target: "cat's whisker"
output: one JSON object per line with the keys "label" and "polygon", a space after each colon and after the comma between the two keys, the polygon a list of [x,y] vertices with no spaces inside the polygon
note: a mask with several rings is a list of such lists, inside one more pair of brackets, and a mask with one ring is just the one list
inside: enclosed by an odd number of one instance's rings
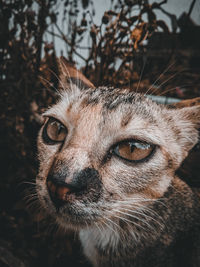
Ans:
{"label": "cat's whisker", "polygon": [[50,220],[48,220],[48,224],[45,223],[45,228],[41,230],[43,230],[43,234],[46,235],[50,235],[54,234],[52,235],[57,235],[59,230],[59,226],[58,223],[54,223]]}
{"label": "cat's whisker", "polygon": [[76,78],[78,85],[78,89],[79,87],[82,91],[83,88],[80,86],[82,86],[81,83],[80,75],[77,69],[76,70]]}
{"label": "cat's whisker", "polygon": [[119,226],[121,225],[119,225],[109,218],[107,217],[103,218],[105,219],[118,228],[120,232],[121,231],[124,232],[124,229]]}
{"label": "cat's whisker", "polygon": [[165,94],[176,90],[177,88],[177,87],[181,89],[181,87],[185,87],[183,88],[188,87],[188,85],[180,85],[182,86],[178,86],[168,89],[167,89],[163,92],[160,94],[158,95],[161,96]]}
{"label": "cat's whisker", "polygon": [[114,200],[116,201],[112,203],[119,203],[123,202],[121,203],[129,202],[134,203],[134,202],[138,203],[139,201],[144,202],[152,202],[158,199],[150,199],[139,197],[138,198],[132,197],[134,198],[127,197],[127,198],[123,196],[123,200]]}
{"label": "cat's whisker", "polygon": [[85,221],[85,224],[87,228],[88,230],[89,228],[87,221]]}
{"label": "cat's whisker", "polygon": [[63,236],[63,228],[64,230],[64,234],[68,233],[67,232],[67,228],[65,227],[61,227],[58,223],[54,224],[52,222],[51,226],[52,224],[52,229],[50,230],[56,234],[53,235],[57,235],[62,234]]}
{"label": "cat's whisker", "polygon": [[[138,221],[143,223],[147,226],[153,230],[153,227],[146,221],[142,219],[135,215],[131,214],[127,212],[124,212],[118,209],[114,209],[113,211],[117,211],[115,212],[119,213],[123,215],[126,215],[128,217],[138,220]],[[142,228],[144,231],[144,227],[134,221],[133,223],[139,227],[143,227]]]}
{"label": "cat's whisker", "polygon": [[[54,74],[61,86],[63,90],[65,90],[65,86],[61,79],[62,78],[58,78],[60,77],[54,72],[51,73]],[[61,72],[64,73],[65,73],[63,70],[63,66],[64,64],[60,58],[59,60],[59,65],[61,69]]]}
{"label": "cat's whisker", "polygon": [[161,83],[161,84],[158,85],[158,88],[154,89],[151,93],[152,95],[156,93],[156,91],[157,91],[165,84],[169,81],[176,77],[178,75],[182,72],[184,71],[182,70],[178,72],[176,72],[176,73],[172,75]]}
{"label": "cat's whisker", "polygon": [[147,58],[144,63],[143,61],[143,65],[142,69],[139,80],[137,85],[136,92],[137,93],[140,85],[143,74],[146,64],[147,60]]}
{"label": "cat's whisker", "polygon": [[[52,83],[43,77],[41,76],[39,76],[40,78],[41,79],[45,81],[45,82],[49,84],[49,86],[53,88],[57,94],[58,93],[59,93],[57,88],[55,86],[54,87]],[[47,90],[48,89],[49,91],[49,88],[45,86]]]}
{"label": "cat's whisker", "polygon": [[[125,199],[120,202],[126,203],[124,202],[130,203],[128,202],[133,203],[134,203],[137,202],[135,203],[144,202],[150,202],[155,203],[153,202],[158,202],[164,205],[163,201],[166,199],[162,197],[162,199],[160,198],[161,199],[157,198],[159,199],[151,198],[153,199],[143,198],[123,198]],[[132,201],[133,199],[133,202]]]}
{"label": "cat's whisker", "polygon": [[36,186],[36,182],[24,181],[19,184],[22,185],[20,184],[24,185],[25,184],[32,185]]}
{"label": "cat's whisker", "polygon": [[[71,76],[65,64],[63,64],[65,63],[61,61],[60,63],[61,63],[62,72],[68,77],[68,81],[70,82],[70,89],[72,89],[74,84],[73,83],[71,79]],[[64,87],[63,88],[64,90]]]}
{"label": "cat's whisker", "polygon": [[[129,209],[132,208],[131,211],[133,212],[137,211],[137,212],[141,211],[145,211],[148,212],[149,215],[156,217],[158,216],[158,213],[154,211],[150,208],[149,208],[146,206],[137,205],[136,208],[137,206],[137,210],[135,210],[135,203],[133,207],[133,205],[129,205],[126,204],[119,206],[123,208],[126,207],[126,208],[128,207]],[[134,206],[134,210],[133,208]]]}
{"label": "cat's whisker", "polygon": [[[134,213],[138,213],[138,214],[145,211],[147,214],[144,213],[144,217],[145,215],[146,217],[150,215],[151,215],[151,217],[154,221],[153,217],[158,218],[159,218],[159,217],[158,213],[153,210],[154,209],[147,207],[149,206],[144,206],[139,203],[135,202],[132,203],[132,202],[121,201],[120,204],[119,202],[120,206],[120,207],[124,209],[124,206],[127,210],[127,207],[129,211]],[[163,203],[164,202],[160,200],[158,201],[157,199],[153,201],[155,202],[159,202],[160,204],[166,207],[167,206]],[[119,205],[115,205],[118,207]],[[137,209],[134,208],[136,207]],[[157,221],[156,219],[155,221]],[[131,208],[133,209],[130,209]]]}
{"label": "cat's whisker", "polygon": [[[113,214],[113,211],[117,211],[116,212],[127,216],[129,215],[126,215],[128,214],[121,211],[118,209],[112,209],[112,211],[108,210],[107,211],[107,212],[112,214],[113,216],[114,217],[115,217],[123,221],[125,221],[129,223],[133,224],[139,228],[142,228],[144,230],[146,229],[141,225],[137,223],[134,221],[132,221],[124,217],[122,217],[118,215],[116,215],[116,213]],[[131,217],[133,216],[128,216],[130,217]]]}
{"label": "cat's whisker", "polygon": [[131,213],[132,215],[132,213],[135,214],[143,216],[145,220],[147,217],[148,220],[152,220],[159,224],[161,227],[161,224],[153,217],[146,214],[145,214],[144,210],[139,210],[141,211],[137,210],[131,210],[126,208],[120,207],[122,209]]}
{"label": "cat's whisker", "polygon": [[[33,203],[29,203],[24,206],[29,210],[31,210],[31,211],[36,209],[37,208],[37,204],[39,203],[37,203],[31,202]],[[38,205],[38,207],[39,207],[39,206]]]}
{"label": "cat's whisker", "polygon": [[145,95],[148,94],[148,93],[156,84],[165,73],[174,65],[175,65],[176,62],[175,61],[173,62],[168,66],[167,67],[159,76],[149,88],[145,93]]}
{"label": "cat's whisker", "polygon": [[[102,223],[102,221],[99,225],[99,226],[102,230],[101,229],[101,233],[105,231],[105,229]],[[104,219],[105,219],[105,218],[104,217]]]}
{"label": "cat's whisker", "polygon": [[25,201],[35,198],[33,197],[38,198],[37,193],[32,193],[28,195],[23,197],[23,200]]}
{"label": "cat's whisker", "polygon": [[[117,232],[114,228],[113,223],[113,221],[108,220],[107,216],[106,218],[105,218],[108,223],[104,222],[106,221],[102,221],[105,225],[105,227],[109,228],[113,233],[114,231],[115,237],[113,239],[115,244],[112,246],[113,251],[116,243],[117,245],[118,241],[117,241],[120,237],[120,233],[121,235],[122,231]],[[103,234],[105,232],[105,228],[104,230]],[[110,224],[111,222],[111,226]]]}
{"label": "cat's whisker", "polygon": [[113,227],[104,221],[101,222],[108,228],[117,236],[118,236],[118,234],[113,228]]}
{"label": "cat's whisker", "polygon": [[138,210],[143,211],[147,213],[152,216],[157,217],[159,217],[159,214],[151,208],[150,208],[146,206],[140,206]]}
{"label": "cat's whisker", "polygon": [[102,231],[99,227],[98,224],[99,223],[94,222],[94,223],[98,230],[101,235]]}
{"label": "cat's whisker", "polygon": [[40,203],[36,200],[32,200],[31,202],[26,203],[26,206],[28,210],[36,211],[34,210],[38,209],[37,210],[39,209],[40,211],[41,207]]}

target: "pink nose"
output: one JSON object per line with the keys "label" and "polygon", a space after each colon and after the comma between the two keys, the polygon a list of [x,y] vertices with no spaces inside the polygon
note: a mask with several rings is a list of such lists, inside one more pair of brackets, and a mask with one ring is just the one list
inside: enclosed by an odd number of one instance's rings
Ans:
{"label": "pink nose", "polygon": [[66,200],[67,202],[67,195],[70,194],[71,190],[66,186],[62,185],[58,185],[49,180],[48,182],[47,180],[47,187],[51,198],[54,203],[55,204],[61,206]]}

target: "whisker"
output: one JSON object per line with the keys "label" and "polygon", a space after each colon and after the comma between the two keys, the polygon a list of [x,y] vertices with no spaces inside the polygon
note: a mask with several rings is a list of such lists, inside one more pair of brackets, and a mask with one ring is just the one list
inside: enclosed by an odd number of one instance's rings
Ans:
{"label": "whisker", "polygon": [[112,220],[107,217],[103,218],[105,219],[115,226],[120,230],[120,233],[121,231],[124,238],[125,239],[124,233],[124,229],[119,226],[121,225],[119,225]]}
{"label": "whisker", "polygon": [[28,195],[23,197],[23,201],[24,199],[25,201],[30,198],[33,197],[37,197],[37,193],[32,193]]}
{"label": "whisker", "polygon": [[101,235],[102,232],[100,228],[99,229],[98,223],[94,222],[94,223],[98,230]]}
{"label": "whisker", "polygon": [[[41,76],[39,76],[41,79],[48,83],[50,87],[51,87],[56,91],[54,92],[59,93],[58,89],[54,86],[53,85],[52,83],[43,77]],[[47,90],[48,89],[49,91],[49,88],[45,86]]]}
{"label": "whisker", "polygon": [[[114,219],[115,218],[119,218],[118,219],[124,222],[129,226],[129,222],[130,223],[134,225],[134,222],[131,221],[127,219],[122,217],[115,214],[113,214]],[[132,231],[131,234],[134,235],[135,240],[139,239],[136,237],[136,233]]]}
{"label": "whisker", "polygon": [[[61,61],[60,64],[61,64],[62,72],[66,74],[69,80],[70,84],[70,88],[73,88],[73,82],[72,82],[70,74],[65,64]],[[65,90],[64,86],[62,86],[64,90]]]}
{"label": "whisker", "polygon": [[173,62],[168,66],[167,67],[159,76],[155,81],[146,92],[145,94],[149,94],[148,93],[152,88],[153,87],[156,85],[157,81],[159,81],[162,76],[174,65],[175,65],[176,62],[175,61]]}
{"label": "whisker", "polygon": [[[145,229],[145,228],[137,223],[128,219],[115,214],[112,213],[114,212],[108,210],[107,212],[111,213],[113,216],[119,219],[128,223],[130,223],[138,227],[143,229],[144,231]],[[118,210],[114,210],[117,212],[121,214],[125,214],[124,215],[126,214]]]}
{"label": "whisker", "polygon": [[136,94],[138,91],[138,89],[140,85],[143,73],[146,65],[147,59],[143,62],[142,72],[141,70],[141,72],[138,84],[136,90]]}
{"label": "whisker", "polygon": [[134,198],[128,197],[124,197],[124,198],[123,200],[115,200],[118,202],[124,202],[124,200],[125,198],[125,200],[130,201],[128,200],[133,201],[139,201],[137,200],[144,201],[152,201],[156,199],[150,199],[139,197],[132,197]]}
{"label": "whisker", "polygon": [[172,91],[174,91],[177,87],[181,88],[179,87],[190,87],[187,85],[181,85],[183,86],[178,86],[168,89],[167,89],[163,92],[160,94],[158,95],[161,96]]}
{"label": "whisker", "polygon": [[[137,220],[142,222],[146,224],[149,228],[153,229],[152,226],[149,225],[148,222],[147,222],[143,220],[142,220],[136,216],[133,215],[125,212],[120,211],[119,209],[116,209],[112,211],[115,211],[123,215],[125,215],[134,219],[138,219]],[[134,221],[135,222],[131,221],[129,222],[131,222],[135,225],[143,229],[144,230],[146,229],[141,225],[137,223]],[[125,217],[124,219],[126,219]]]}
{"label": "whisker", "polygon": [[[53,70],[49,69],[50,72],[56,77],[58,81],[61,85],[62,89],[65,90],[65,87],[62,81],[59,77]],[[62,61],[60,59],[59,62],[60,66],[63,66],[61,65]]]}
{"label": "whisker", "polygon": [[24,181],[19,184],[25,184],[36,185],[36,182]]}
{"label": "whisker", "polygon": [[114,232],[115,235],[119,235],[118,234],[113,228],[114,227],[112,227],[104,221],[101,222],[106,225],[110,230]]}
{"label": "whisker", "polygon": [[[143,216],[143,217],[153,221],[157,223],[158,225],[162,227],[163,225],[157,220],[153,217],[146,214],[145,212],[145,208],[140,210],[144,212],[141,212],[137,210],[138,211],[127,209],[128,208],[123,208],[123,209],[132,213],[133,213]],[[155,212],[154,211],[153,215],[157,214]]]}
{"label": "whisker", "polygon": [[176,73],[172,75],[160,84],[159,83],[158,88],[154,89],[151,93],[152,94],[154,94],[157,90],[161,88],[161,86],[165,84],[170,80],[177,76],[179,74],[185,70],[180,70],[182,71],[176,72]]}
{"label": "whisker", "polygon": [[164,204],[163,201],[164,200],[166,199],[164,198],[162,198],[158,199],[160,198],[156,199],[152,198],[153,199],[141,198],[123,198],[126,200],[120,201],[124,203],[125,202],[129,203],[130,202],[131,204],[132,200],[136,200],[136,202],[133,201],[133,203],[146,202],[158,202],[162,204]]}

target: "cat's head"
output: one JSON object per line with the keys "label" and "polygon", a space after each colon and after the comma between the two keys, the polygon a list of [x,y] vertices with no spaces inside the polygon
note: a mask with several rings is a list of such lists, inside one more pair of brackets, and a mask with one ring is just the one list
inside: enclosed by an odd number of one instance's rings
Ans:
{"label": "cat's head", "polygon": [[38,147],[40,166],[37,178],[37,191],[41,202],[46,209],[48,213],[52,214],[61,225],[76,228],[83,228],[88,225],[101,224],[109,225],[111,221],[117,225],[130,215],[127,220],[137,220],[144,210],[148,211],[150,205],[163,197],[175,175],[175,172],[187,155],[189,150],[198,142],[198,131],[200,119],[200,108],[199,101],[189,101],[190,106],[183,101],[171,107],[159,105],[142,95],[133,93],[129,90],[103,87],[94,89],[93,85],[79,72],[65,62],[61,65],[60,86],[67,88],[61,90],[59,102],[44,113],[45,122],[40,131],[38,139]]}
{"label": "cat's head", "polygon": [[40,165],[39,173],[37,177],[37,189],[40,200],[49,213],[53,215],[60,224],[80,228],[103,221],[109,225],[109,220],[118,220],[125,215],[120,210],[124,207],[134,209],[139,212],[144,207],[162,197],[167,190],[174,176],[175,172],[187,155],[189,150],[198,142],[198,131],[200,119],[200,106],[169,108],[163,105],[159,105],[144,96],[125,90],[101,87],[102,88],[80,90],[77,86],[72,85],[70,90],[62,91],[58,103],[44,113],[45,122],[40,131],[38,139],[38,146]]}

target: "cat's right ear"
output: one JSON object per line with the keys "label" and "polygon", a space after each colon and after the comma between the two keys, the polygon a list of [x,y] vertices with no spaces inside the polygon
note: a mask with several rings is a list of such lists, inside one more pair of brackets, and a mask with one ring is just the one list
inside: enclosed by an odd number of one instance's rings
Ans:
{"label": "cat's right ear", "polygon": [[57,89],[60,91],[67,91],[68,89],[72,89],[75,85],[75,87],[81,89],[79,90],[90,88],[95,88],[95,87],[92,82],[89,81],[72,63],[68,62],[66,58],[62,57],[58,58],[52,56],[44,59],[41,65],[40,72],[41,70],[42,75],[40,76],[40,80],[43,85],[47,88],[49,88],[54,87],[52,88]]}
{"label": "cat's right ear", "polygon": [[94,85],[72,64],[67,61],[66,58],[62,57],[60,57],[58,66],[59,70],[59,87],[62,89],[66,89],[71,87],[74,85],[80,89],[81,90],[83,89],[94,88]]}

